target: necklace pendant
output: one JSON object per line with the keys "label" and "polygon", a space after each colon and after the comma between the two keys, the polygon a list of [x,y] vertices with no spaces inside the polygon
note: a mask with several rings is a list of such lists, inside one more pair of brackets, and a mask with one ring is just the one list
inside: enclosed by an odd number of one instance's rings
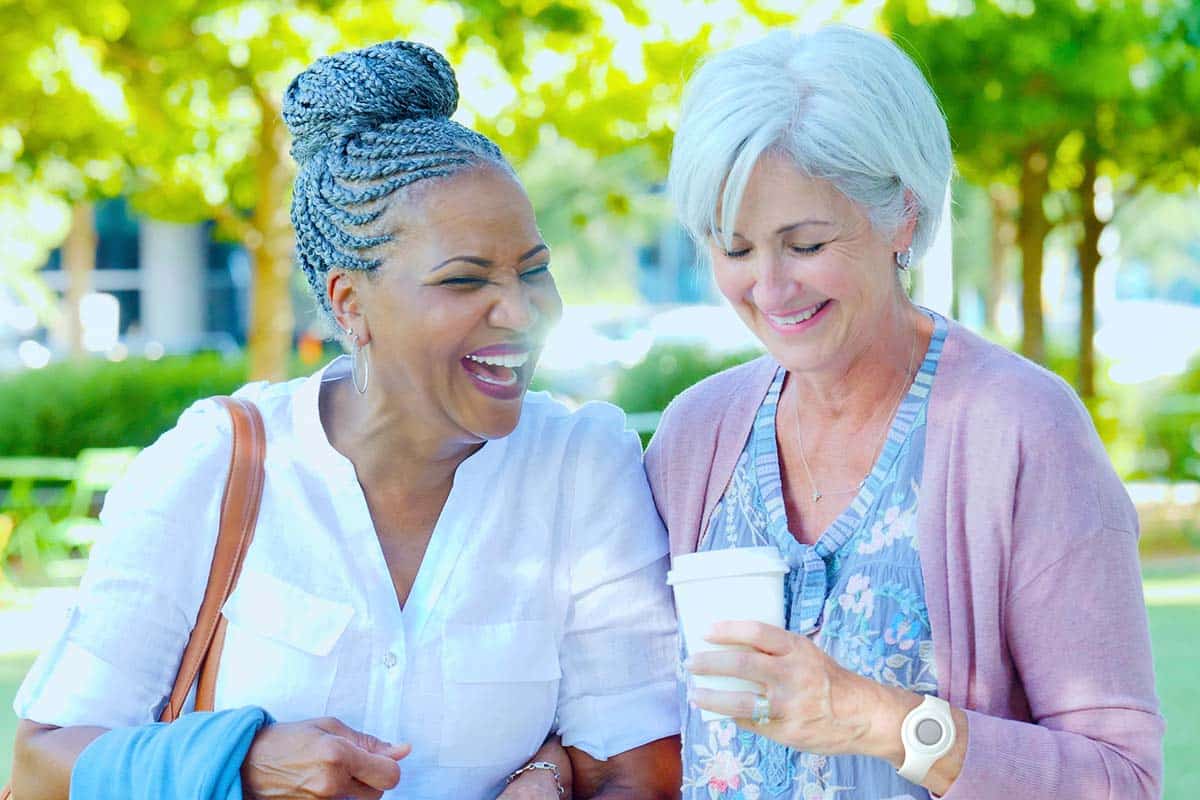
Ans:
{"label": "necklace pendant", "polygon": [[823,496],[819,491],[814,491],[812,497],[814,503],[818,503]]}

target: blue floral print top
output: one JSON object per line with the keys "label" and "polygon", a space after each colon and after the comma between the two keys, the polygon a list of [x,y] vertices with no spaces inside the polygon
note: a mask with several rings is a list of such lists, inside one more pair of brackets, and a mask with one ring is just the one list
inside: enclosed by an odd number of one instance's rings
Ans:
{"label": "blue floral print top", "polygon": [[[885,684],[921,693],[935,693],[937,685],[915,524],[923,462],[927,400],[947,330],[945,318],[928,311],[936,328],[915,380],[899,406],[876,464],[850,505],[811,546],[799,543],[788,530],[776,444],[776,411],[786,372],[780,367],[759,411],[726,493],[715,508],[699,549],[704,550],[775,545],[791,568],[785,579],[785,618],[789,630],[807,636],[846,668]],[[706,723],[686,701],[685,675],[680,674],[684,774],[682,792],[684,800],[929,800],[928,791],[899,777],[887,761],[862,756],[823,756],[792,750],[724,720]]]}

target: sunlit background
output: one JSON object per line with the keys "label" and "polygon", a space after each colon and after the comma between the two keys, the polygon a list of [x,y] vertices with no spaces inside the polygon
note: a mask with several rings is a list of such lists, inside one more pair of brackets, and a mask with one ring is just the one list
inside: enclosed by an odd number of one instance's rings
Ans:
{"label": "sunlit background", "polygon": [[[462,98],[458,119],[492,136],[513,160],[534,201],[567,309],[543,356],[537,383],[571,403],[600,397],[621,404],[644,436],[674,393],[717,369],[754,355],[758,345],[719,298],[665,202],[663,180],[683,82],[703,57],[782,26],[809,30],[835,20],[882,31],[910,51],[930,79],[948,117],[958,168],[941,236],[915,276],[914,297],[1062,374],[1082,396],[1142,516],[1148,602],[1168,719],[1168,799],[1200,797],[1200,722],[1186,674],[1200,623],[1200,0],[609,0],[292,0],[12,0],[0,4],[0,499],[0,700],[7,703],[50,615],[68,598],[96,530],[95,508],[130,457],[160,434],[190,401],[246,382],[308,374],[332,356],[293,260],[287,210],[293,168],[278,105],[289,78],[322,54],[393,37],[420,39],[445,51],[457,70]],[[12,715],[0,710],[0,782],[6,775]]]}

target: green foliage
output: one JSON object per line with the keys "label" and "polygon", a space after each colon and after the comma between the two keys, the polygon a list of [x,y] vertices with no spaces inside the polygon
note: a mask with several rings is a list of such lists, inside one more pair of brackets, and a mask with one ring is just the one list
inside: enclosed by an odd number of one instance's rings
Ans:
{"label": "green foliage", "polygon": [[[653,153],[643,147],[600,158],[565,140],[540,146],[519,171],[535,207],[539,227],[552,251],[553,271],[558,288],[566,303],[629,302],[634,300],[636,242],[649,240],[668,217],[665,199],[646,185],[645,176],[656,172]],[[613,246],[616,241],[627,246]]]}
{"label": "green foliage", "polygon": [[1120,385],[1105,381],[1102,369],[1099,396],[1089,406],[1096,427],[1118,474],[1127,481],[1200,481],[1200,357],[1182,375],[1131,385]]}
{"label": "green foliage", "polygon": [[[1041,0],[1029,6],[986,0],[969,4],[970,13],[940,13],[923,0],[887,0],[881,19],[896,41],[911,52],[930,81],[946,113],[960,169],[972,181],[1014,180],[1022,152],[1033,142],[1051,152],[1070,134],[1082,135],[1070,149],[1068,161],[1076,162],[1083,147],[1106,158],[1109,174],[1154,172],[1165,182],[1178,172],[1159,165],[1194,141],[1194,114],[1190,110],[1198,99],[1194,47],[1189,50],[1179,32],[1166,28],[1155,2],[1100,0],[1087,4],[1069,0]],[[1077,168],[1053,174],[1059,187],[1077,184],[1082,172]],[[1179,28],[1186,26],[1185,0],[1165,3],[1168,10],[1180,9]]]}
{"label": "green foliage", "polygon": [[136,358],[119,363],[96,361],[79,364],[64,363],[16,374],[0,381],[0,452],[6,456],[27,455],[74,457],[85,447],[147,446],[173,425],[180,414],[195,400],[208,396],[230,393],[245,382],[245,362],[241,359],[230,360],[211,353],[191,357],[170,357],[154,362]]}
{"label": "green foliage", "polygon": [[[589,158],[609,159],[643,144],[638,175],[621,166],[606,175],[598,209],[577,193],[568,205],[572,217],[563,239],[582,233],[574,261],[584,272],[608,261],[593,244],[605,238],[625,241],[642,206],[638,195],[664,175],[671,121],[686,74],[713,45],[709,38],[717,21],[779,24],[794,17],[757,0],[704,9],[705,22],[677,36],[678,21],[644,0],[131,0],[17,0],[0,4],[0,24],[6,32],[0,64],[8,78],[0,106],[0,187],[39,185],[74,202],[120,193],[140,212],[158,219],[185,222],[216,219],[220,235],[242,242],[253,254],[253,329],[249,333],[251,371],[278,378],[284,364],[291,309],[280,277],[289,248],[286,208],[293,167],[279,115],[282,94],[290,78],[319,56],[395,37],[423,40],[445,52],[458,71],[462,99],[458,118],[493,138],[517,165],[542,148],[565,140],[581,152],[579,174]],[[0,282],[10,265],[0,262]]]}
{"label": "green foliage", "polygon": [[631,413],[663,410],[676,395],[708,376],[758,357],[761,353],[756,351],[727,355],[715,355],[702,346],[661,345],[653,348],[644,361],[622,373],[617,379],[612,402]]}
{"label": "green foliage", "polygon": [[1144,444],[1142,464],[1132,477],[1137,478],[1151,476],[1177,480],[1200,481],[1200,359],[1196,359],[1187,373],[1169,382],[1162,393],[1151,396],[1146,403],[1146,414],[1142,421]]}

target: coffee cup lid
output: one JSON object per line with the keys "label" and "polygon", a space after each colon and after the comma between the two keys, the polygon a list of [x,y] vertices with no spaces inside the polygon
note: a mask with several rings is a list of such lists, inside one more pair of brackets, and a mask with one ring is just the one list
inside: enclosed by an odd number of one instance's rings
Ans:
{"label": "coffee cup lid", "polygon": [[677,556],[672,563],[672,569],[668,572],[667,583],[672,586],[684,582],[762,573],[772,573],[783,574],[789,572],[789,566],[781,557],[776,547],[760,547],[733,548],[716,551],[708,551]]}

